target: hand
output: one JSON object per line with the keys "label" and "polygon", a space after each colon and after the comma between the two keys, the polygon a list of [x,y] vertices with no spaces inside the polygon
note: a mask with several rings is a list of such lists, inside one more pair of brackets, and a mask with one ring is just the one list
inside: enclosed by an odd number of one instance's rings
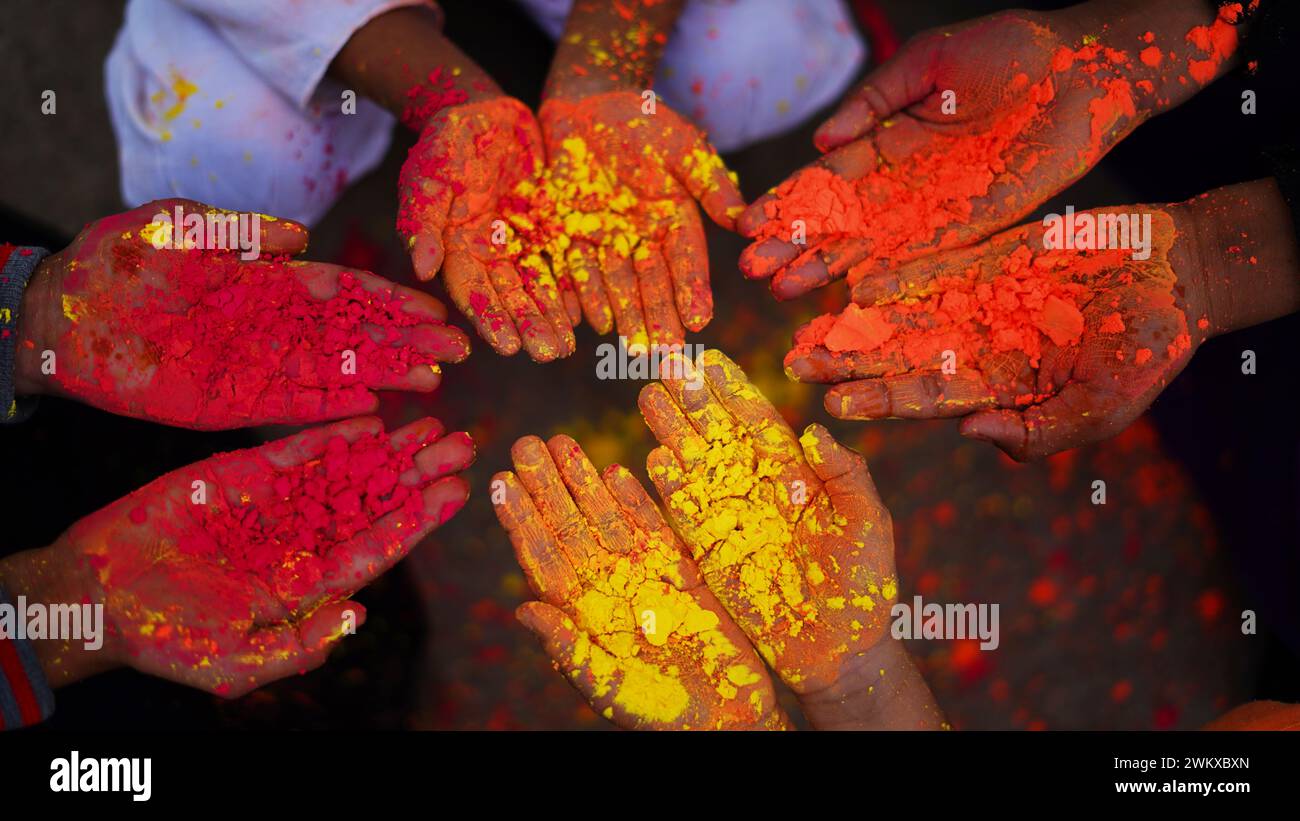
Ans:
{"label": "hand", "polygon": [[[1007,12],[919,35],[865,81],[816,133],[817,147],[830,153],[751,205],[739,222],[741,232],[757,240],[742,254],[740,266],[748,277],[772,278],[771,288],[779,299],[794,298],[848,273],[850,284],[873,278],[908,260],[978,241],[1014,223],[1088,171],[1108,151],[1148,117],[1191,92],[1166,91],[1182,68],[1170,58],[1154,68],[1135,56],[1144,48],[1142,21],[1118,27],[1082,17],[1086,5],[1058,13]],[[1164,49],[1184,51],[1187,26],[1159,41]],[[806,233],[806,243],[795,244],[799,227]]]}
{"label": "hand", "polygon": [[840,383],[825,396],[828,412],[845,419],[964,417],[961,434],[993,442],[1019,461],[1036,458],[1111,436],[1126,427],[1184,367],[1211,327],[1202,272],[1185,236],[1196,236],[1184,207],[1133,206],[1076,213],[1076,226],[1084,215],[1150,215],[1149,259],[1135,260],[1133,250],[1044,249],[1044,225],[1035,224],[1006,231],[982,244],[907,264],[888,277],[861,281],[854,293],[855,303],[838,316],[823,316],[801,329],[786,360],[787,372],[799,380]]}
{"label": "hand", "polygon": [[[10,569],[5,578],[19,590],[34,588],[26,580],[58,575],[67,602],[103,604],[107,637],[103,653],[138,670],[225,696],[235,697],[277,679],[320,666],[340,637],[364,620],[365,609],[347,598],[395,564],[425,535],[458,511],[468,496],[468,484],[456,474],[473,461],[473,444],[464,433],[445,436],[437,420],[424,419],[386,436],[377,418],[358,418],[318,428],[253,449],[222,454],[168,474],[75,524],[35,563],[36,574]],[[59,671],[65,664],[43,659],[45,669]]]}
{"label": "hand", "polygon": [[532,113],[519,101],[504,96],[445,108],[428,122],[402,168],[399,183],[398,231],[408,242],[416,276],[429,281],[442,267],[451,298],[496,352],[511,356],[523,347],[534,360],[545,362],[569,355],[576,349],[571,320],[555,277],[541,264],[520,266],[518,248],[507,248],[503,204],[540,171],[543,154],[540,132]]}
{"label": "hand", "polygon": [[435,299],[367,273],[319,263],[266,258],[302,252],[307,244],[307,230],[295,223],[259,216],[261,260],[243,262],[238,251],[156,248],[171,236],[169,223],[154,220],[158,214],[232,214],[186,200],[165,200],[97,221],[81,232],[68,248],[43,262],[24,295],[19,331],[19,392],[55,392],[119,414],[198,429],[220,429],[264,424],[316,422],[374,411],[379,389],[431,391],[440,383],[438,363],[460,361],[469,353],[465,334],[444,324],[445,310]]}
{"label": "hand", "polygon": [[[660,103],[644,114],[642,96],[632,91],[614,91],[571,100],[552,97],[542,105],[540,116],[548,164],[537,185],[529,188],[527,214],[513,220],[524,248],[548,260],[576,292],[582,313],[597,333],[606,334],[614,327],[632,344],[683,344],[686,330],[699,331],[707,325],[713,313],[704,230],[693,200],[697,200],[715,223],[730,229],[744,204],[733,178],[699,129]],[[576,304],[570,308],[576,324]]]}
{"label": "hand", "polygon": [[701,353],[698,369],[680,356],[669,357],[667,369],[671,375],[641,391],[639,407],[660,445],[648,458],[648,472],[710,588],[784,682],[802,698],[834,686],[853,661],[886,637],[892,603],[897,594],[891,519],[877,493],[862,457],[837,443],[825,428],[813,424],[798,439],[773,406],[750,384],[742,371],[718,350]]}
{"label": "hand", "polygon": [[614,464],[600,476],[575,441],[560,435],[546,443],[535,437],[521,438],[511,450],[516,471],[499,473],[492,480],[498,518],[508,531],[521,567],[539,601],[524,603],[517,612],[519,619],[542,640],[554,664],[604,717],[627,729],[780,729],[788,726],[762,662],[699,576],[696,566],[632,473]]}

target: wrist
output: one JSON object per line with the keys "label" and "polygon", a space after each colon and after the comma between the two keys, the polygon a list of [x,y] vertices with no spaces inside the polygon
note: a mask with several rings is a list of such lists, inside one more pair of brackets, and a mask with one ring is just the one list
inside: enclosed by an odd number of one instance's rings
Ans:
{"label": "wrist", "polygon": [[902,642],[887,635],[874,646],[844,660],[834,683],[824,689],[799,695],[800,706],[806,718],[815,728],[828,730],[839,729],[946,729],[947,725],[928,688]]}
{"label": "wrist", "polygon": [[[17,608],[19,596],[27,607],[38,606],[47,608],[46,629],[52,630],[56,622],[69,625],[81,618],[80,626],[87,623],[75,612],[67,619],[55,619],[54,607],[90,605],[103,613],[103,603],[90,579],[89,574],[64,536],[49,546],[20,552],[0,560],[0,586],[4,586]],[[79,638],[66,635],[28,638],[49,686],[57,688],[118,666],[107,633],[105,620],[96,616],[90,623],[100,625],[97,637],[81,633]],[[26,619],[26,613],[17,612],[16,619]]]}
{"label": "wrist", "polygon": [[42,371],[44,352],[52,349],[51,307],[60,303],[62,297],[57,292],[54,273],[55,257],[46,257],[31,275],[24,292],[17,322],[14,379],[16,393],[21,396],[39,395],[47,392],[49,379]]}

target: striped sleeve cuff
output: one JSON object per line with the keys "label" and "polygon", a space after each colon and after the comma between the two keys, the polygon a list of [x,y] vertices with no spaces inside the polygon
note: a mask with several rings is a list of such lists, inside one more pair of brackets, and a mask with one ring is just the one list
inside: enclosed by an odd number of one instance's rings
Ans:
{"label": "striped sleeve cuff", "polygon": [[54,711],[54,695],[46,681],[33,649],[27,641],[11,637],[18,620],[24,615],[15,612],[12,601],[4,590],[0,587],[0,730],[14,729],[39,723],[47,719]]}

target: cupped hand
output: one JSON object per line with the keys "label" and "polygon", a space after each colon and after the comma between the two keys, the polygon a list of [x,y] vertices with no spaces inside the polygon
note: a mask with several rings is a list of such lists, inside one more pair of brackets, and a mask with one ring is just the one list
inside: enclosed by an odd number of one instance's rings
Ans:
{"label": "cupped hand", "polygon": [[716,350],[702,353],[696,367],[682,357],[670,357],[667,376],[642,390],[639,407],[661,446],[649,454],[648,472],[710,588],[784,682],[803,697],[834,685],[853,659],[885,637],[897,589],[891,521],[861,456],[837,443],[825,428],[812,424],[798,438],[769,401],[758,392],[735,363]]}
{"label": "cupped hand", "polygon": [[520,606],[517,617],[541,639],[554,664],[603,716],[626,729],[779,729],[788,725],[761,660],[700,577],[694,562],[635,477],[617,464],[598,474],[575,440],[558,435],[546,443],[535,437],[521,438],[511,449],[515,470],[497,474],[493,480],[494,505],[537,600]]}
{"label": "cupped hand", "polygon": [[816,133],[816,145],[828,154],[752,204],[739,221],[740,231],[755,240],[742,254],[740,267],[748,277],[769,278],[777,298],[793,298],[847,274],[851,283],[883,275],[889,268],[934,252],[970,244],[1011,225],[1078,178],[1149,115],[1156,71],[1138,60],[1136,54],[1088,39],[1072,15],[1013,11],[918,35],[866,80]]}
{"label": "cupped hand", "polygon": [[453,301],[495,351],[510,356],[522,348],[536,361],[552,361],[575,351],[572,323],[555,276],[543,265],[524,265],[518,247],[511,247],[506,219],[517,188],[534,178],[544,163],[541,135],[532,111],[514,98],[502,97],[448,107],[429,120],[402,168],[399,180],[398,232],[407,240],[417,278],[430,281],[441,268]]}
{"label": "cupped hand", "polygon": [[524,246],[546,260],[571,286],[577,298],[568,305],[575,324],[582,315],[600,335],[614,328],[632,344],[680,345],[687,330],[700,331],[712,319],[713,305],[704,231],[696,203],[719,225],[730,229],[744,205],[735,181],[701,131],[660,102],[629,91],[613,91],[572,100],[552,98],[543,103],[539,116],[548,164],[535,185],[527,188],[527,221],[517,223]]}
{"label": "cupped hand", "polygon": [[330,420],[375,410],[378,390],[432,391],[440,382],[439,362],[460,362],[469,352],[464,333],[445,324],[445,308],[433,298],[362,271],[286,258],[305,249],[308,233],[301,225],[260,215],[260,259],[245,261],[238,250],[179,248],[184,226],[172,226],[175,212],[228,219],[233,214],[183,199],[154,202],[91,224],[65,250],[43,262],[24,295],[18,356],[22,387],[69,396],[111,412],[190,428],[209,429]]}
{"label": "cupped hand", "polygon": [[468,484],[457,473],[473,462],[473,444],[463,432],[444,436],[437,420],[420,420],[387,435],[377,418],[359,418],[320,427],[253,449],[222,454],[172,472],[76,523],[52,548],[70,572],[80,575],[83,598],[105,607],[106,652],[134,669],[225,696],[235,697],[272,681],[320,666],[338,640],[364,621],[365,609],[348,598],[402,558],[421,538],[458,511],[468,496]]}
{"label": "cupped hand", "polygon": [[1186,212],[1180,207],[1136,206],[1080,212],[1076,218],[1150,219],[1149,250],[1044,248],[1045,227],[1039,223],[1006,231],[981,244],[915,261],[884,277],[860,282],[853,292],[855,302],[838,315],[822,316],[800,330],[786,359],[787,372],[801,381],[839,383],[825,396],[828,412],[845,419],[962,417],[961,434],[995,443],[1015,459],[1032,459],[1114,435],[1140,415],[1187,362],[1209,331],[1205,290],[1181,222]]}

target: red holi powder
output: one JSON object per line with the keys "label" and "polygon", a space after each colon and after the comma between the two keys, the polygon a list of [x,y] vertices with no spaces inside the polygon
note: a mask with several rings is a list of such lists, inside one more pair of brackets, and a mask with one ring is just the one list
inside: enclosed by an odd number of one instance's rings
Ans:
{"label": "red holi powder", "polygon": [[1241,3],[1230,3],[1220,7],[1218,15],[1212,24],[1207,26],[1203,25],[1192,28],[1185,37],[1186,41],[1209,56],[1205,59],[1188,61],[1188,72],[1195,81],[1203,85],[1213,80],[1219,66],[1236,52],[1238,41],[1238,35],[1234,25],[1242,13]]}
{"label": "red holi powder", "polygon": [[[184,423],[198,418],[287,420],[321,418],[337,407],[356,408],[368,392],[367,383],[380,383],[405,374],[411,367],[435,364],[433,356],[409,345],[400,329],[428,322],[402,310],[406,297],[388,290],[368,291],[351,271],[339,273],[337,294],[325,300],[316,299],[297,275],[299,263],[277,260],[248,265],[229,253],[189,250],[157,254],[149,264],[164,266],[159,273],[168,284],[164,289],[145,284],[123,305],[121,290],[102,291],[85,296],[87,314],[107,318],[123,337],[138,336],[146,348],[138,354],[145,369],[155,365],[154,380],[182,372],[188,377],[142,392],[143,414]],[[115,381],[125,378],[119,364],[98,355],[86,357],[94,362],[91,383],[74,391],[116,396]],[[118,271],[133,277],[143,263],[126,250],[117,256]],[[344,351],[355,353],[356,369],[344,367]],[[134,307],[139,300],[151,306],[147,312]]]}
{"label": "red holi powder", "polygon": [[[1089,299],[1088,272],[1121,264],[1124,251],[1113,249],[1097,251],[1049,250],[1036,254],[1024,238],[1019,246],[1000,261],[1001,273],[990,278],[976,264],[962,276],[939,277],[928,290],[929,295],[876,307],[847,306],[839,315],[823,315],[798,331],[790,358],[798,358],[821,346],[833,354],[878,352],[882,359],[900,364],[896,372],[934,365],[946,350],[954,351],[960,361],[974,361],[989,353],[1020,352],[1027,356],[1032,367],[1038,367],[1045,341],[1062,348],[1079,343],[1086,323],[1078,306]],[[1052,272],[1068,266],[1074,282]],[[1111,329],[1123,320],[1106,320]]]}
{"label": "red holi powder", "polygon": [[466,92],[456,87],[454,79],[449,72],[444,72],[441,67],[436,67],[428,75],[425,82],[413,86],[406,91],[407,102],[400,115],[401,122],[410,129],[419,130],[442,110],[451,106],[466,102],[468,98]]}
{"label": "red holi powder", "polygon": [[[213,457],[238,475],[238,489],[220,488],[204,505],[186,505],[176,510],[191,520],[180,525],[165,522],[159,528],[173,537],[179,551],[198,560],[221,565],[225,574],[245,578],[249,584],[268,585],[291,611],[318,595],[324,581],[343,581],[355,571],[350,566],[355,551],[339,548],[389,514],[397,512],[401,528],[417,528],[425,519],[421,489],[400,483],[401,474],[414,468],[414,454],[425,444],[417,437],[395,449],[386,433],[364,435],[351,443],[341,436],[330,438],[321,457],[293,467],[277,467],[257,451],[245,451]],[[401,543],[394,537],[392,552],[401,551]]]}
{"label": "red holi powder", "polygon": [[[886,163],[855,181],[846,180],[821,167],[810,167],[782,183],[764,207],[768,219],[759,229],[754,239],[786,238],[793,220],[802,220],[809,236],[870,240],[866,255],[848,274],[850,284],[886,261],[906,258],[909,249],[938,241],[942,248],[962,243],[957,227],[970,223],[974,200],[990,195],[994,185],[1025,176],[1053,148],[1031,148],[1033,134],[1044,126],[1056,97],[1057,75],[1078,67],[1081,76],[1106,93],[1090,102],[1091,126],[1090,144],[1080,150],[1080,167],[1092,165],[1104,152],[1104,138],[1122,119],[1137,117],[1131,84],[1114,74],[1130,60],[1124,52],[1093,44],[1074,51],[1063,46],[1052,56],[1051,75],[1030,86],[1028,77],[1021,73],[1010,82],[1017,101],[985,130],[957,135],[937,134],[929,148],[909,157],[905,165],[894,166]],[[794,267],[820,251],[812,247],[790,266]]]}

